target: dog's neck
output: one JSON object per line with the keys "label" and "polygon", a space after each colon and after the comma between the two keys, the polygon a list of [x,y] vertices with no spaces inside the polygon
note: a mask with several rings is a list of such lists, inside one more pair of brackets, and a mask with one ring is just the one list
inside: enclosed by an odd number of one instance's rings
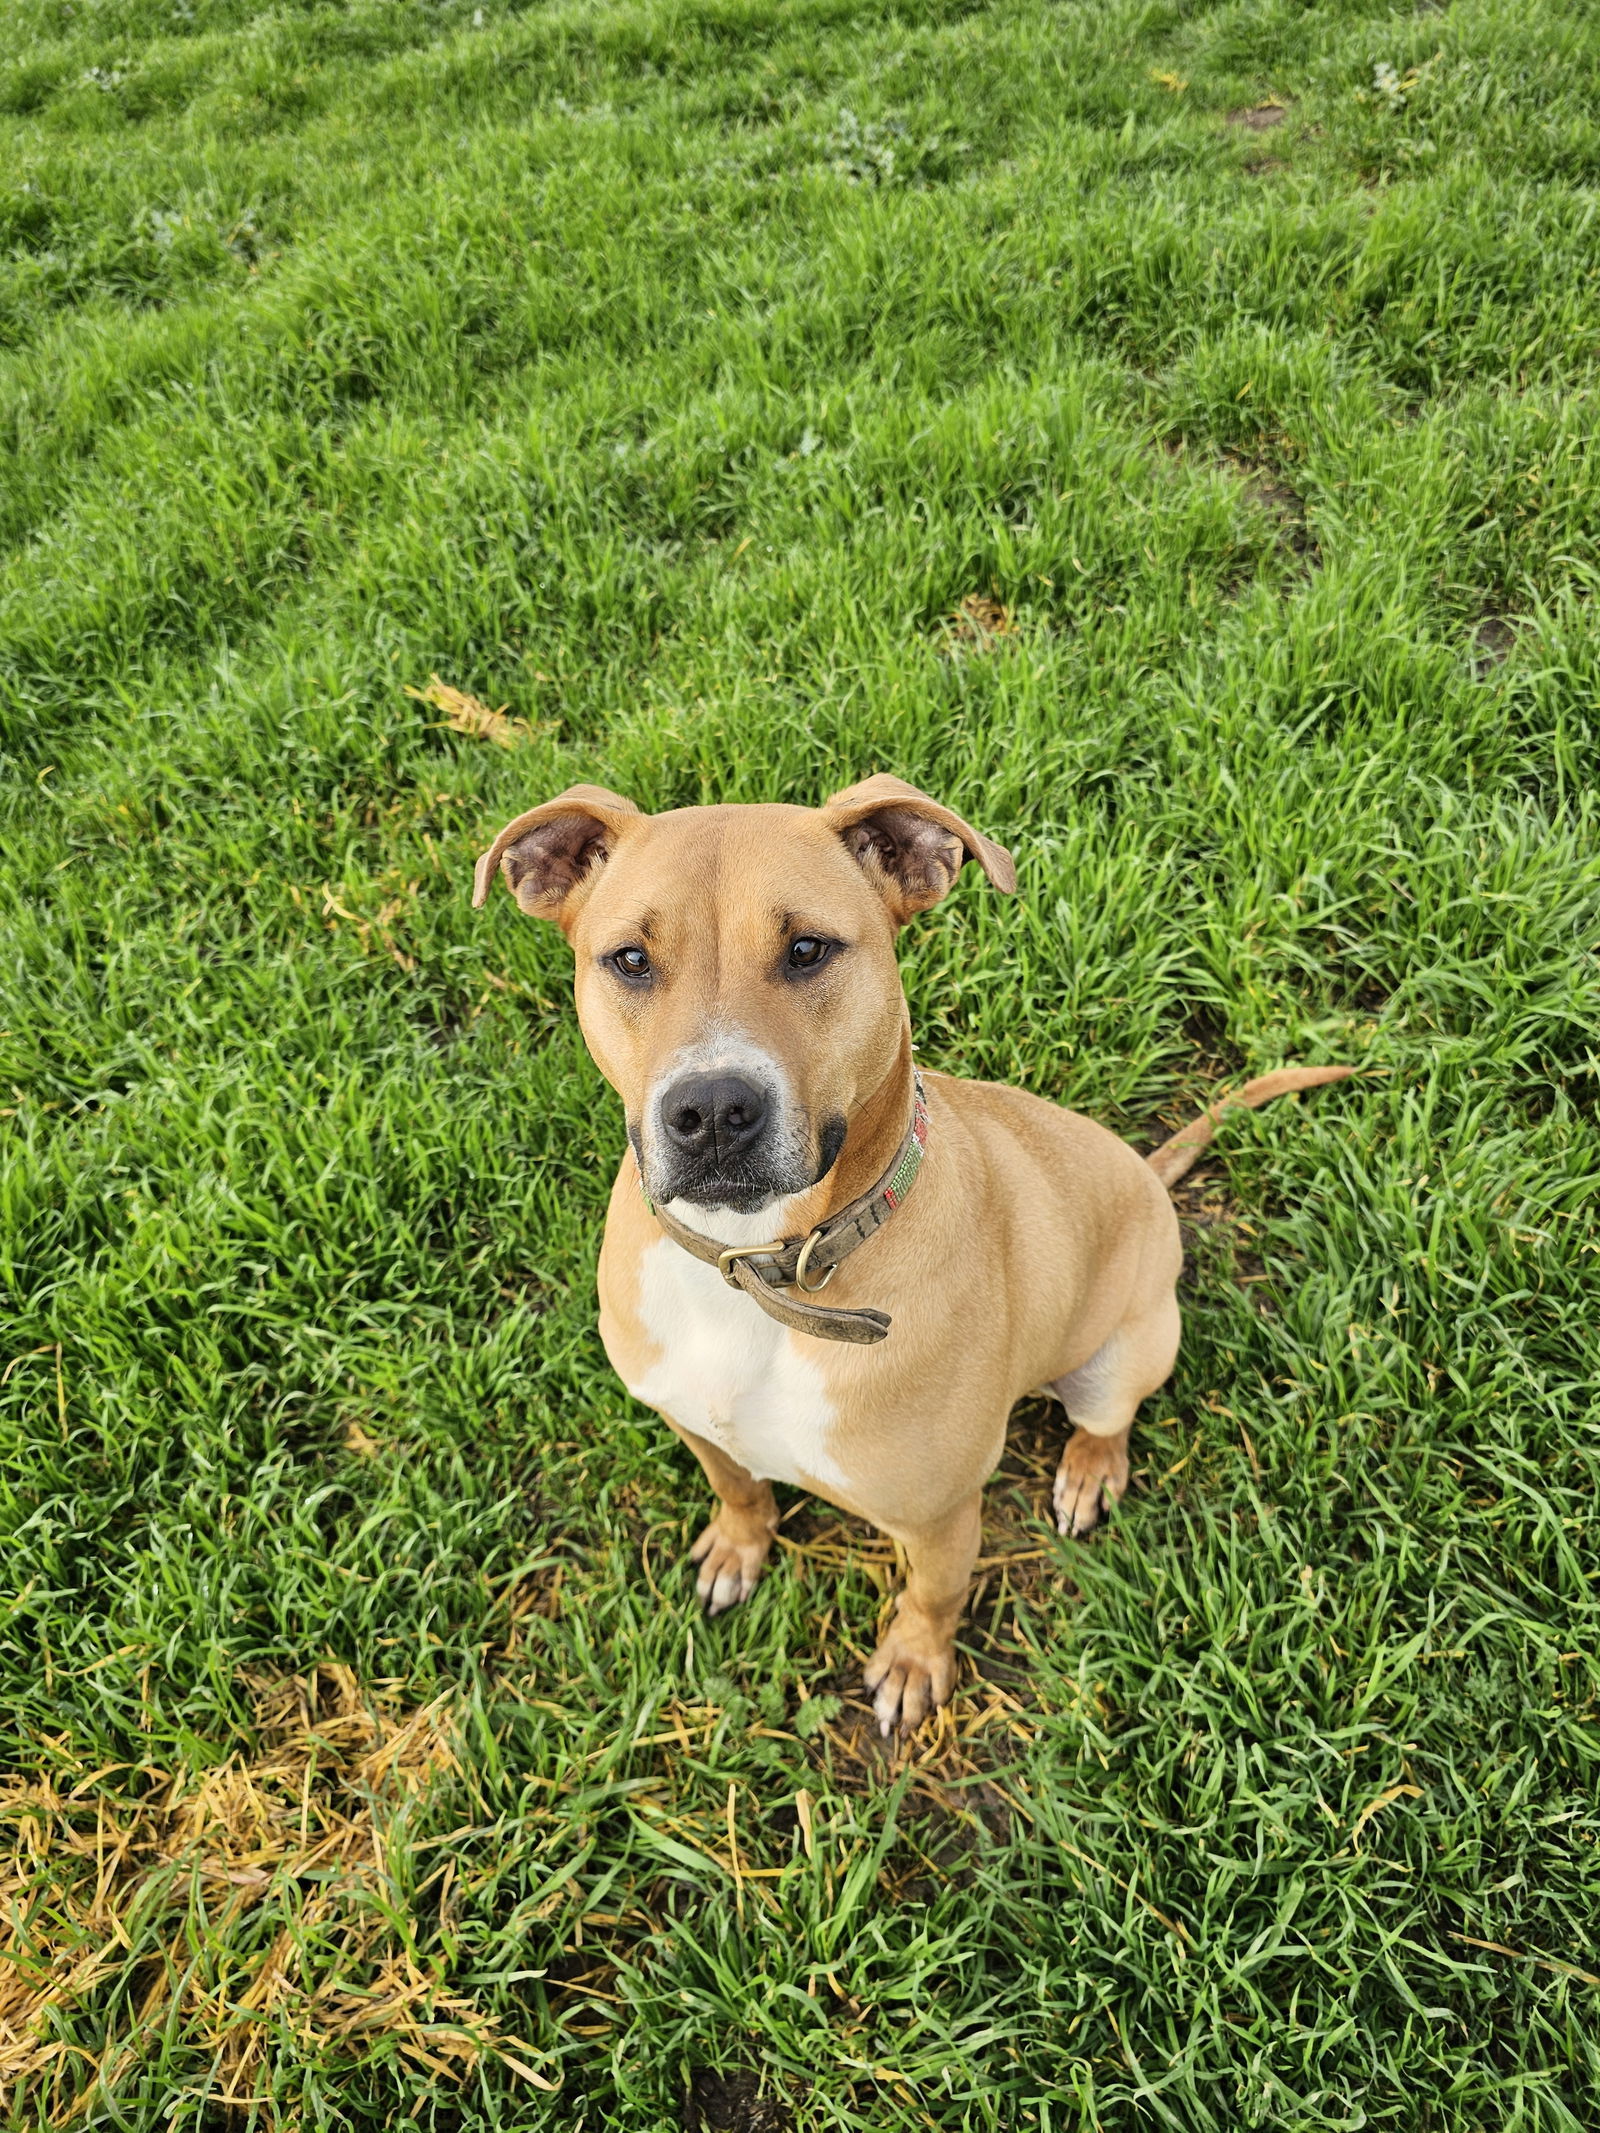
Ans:
{"label": "dog's neck", "polygon": [[877,1187],[890,1167],[910,1125],[915,1097],[915,1081],[909,1025],[904,1023],[895,1060],[875,1090],[858,1107],[849,1120],[844,1144],[832,1169],[807,1198],[802,1210],[809,1227]]}

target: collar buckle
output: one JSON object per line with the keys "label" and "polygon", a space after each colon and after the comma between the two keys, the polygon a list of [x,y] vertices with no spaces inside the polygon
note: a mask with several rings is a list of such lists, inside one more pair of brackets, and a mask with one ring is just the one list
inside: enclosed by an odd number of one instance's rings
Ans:
{"label": "collar buckle", "polygon": [[716,1263],[724,1281],[731,1287],[739,1288],[735,1270],[736,1262],[741,1259],[756,1256],[778,1256],[785,1250],[784,1242],[778,1241],[724,1249],[718,1253]]}

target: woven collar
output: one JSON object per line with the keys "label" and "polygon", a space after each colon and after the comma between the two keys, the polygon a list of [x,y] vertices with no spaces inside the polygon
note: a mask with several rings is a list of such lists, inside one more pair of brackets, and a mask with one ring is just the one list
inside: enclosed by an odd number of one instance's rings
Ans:
{"label": "woven collar", "polygon": [[928,1135],[928,1112],[920,1074],[914,1074],[914,1104],[911,1124],[890,1166],[877,1185],[802,1237],[745,1247],[725,1248],[685,1226],[645,1194],[646,1203],[669,1238],[704,1263],[717,1265],[730,1285],[741,1289],[769,1315],[793,1331],[860,1344],[876,1343],[887,1335],[892,1320],[876,1309],[845,1310],[823,1307],[803,1300],[824,1287],[840,1263],[876,1232],[902,1203],[921,1167]]}

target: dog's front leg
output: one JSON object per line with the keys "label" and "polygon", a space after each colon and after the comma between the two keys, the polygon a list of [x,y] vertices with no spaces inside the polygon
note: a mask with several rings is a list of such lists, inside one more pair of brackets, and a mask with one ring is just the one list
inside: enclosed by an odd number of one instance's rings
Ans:
{"label": "dog's front leg", "polygon": [[954,1634],[967,1599],[981,1536],[981,1491],[975,1491],[941,1518],[914,1530],[885,1528],[904,1550],[908,1560],[907,1583],[898,1600],[894,1621],[864,1669],[881,1733],[887,1738],[897,1723],[908,1732],[915,1729],[931,1709],[949,1700],[955,1681]]}
{"label": "dog's front leg", "polygon": [[664,1416],[698,1460],[718,1500],[716,1512],[690,1549],[690,1561],[698,1566],[697,1595],[710,1615],[717,1615],[748,1597],[764,1568],[780,1519],[770,1482],[757,1480],[716,1446]]}

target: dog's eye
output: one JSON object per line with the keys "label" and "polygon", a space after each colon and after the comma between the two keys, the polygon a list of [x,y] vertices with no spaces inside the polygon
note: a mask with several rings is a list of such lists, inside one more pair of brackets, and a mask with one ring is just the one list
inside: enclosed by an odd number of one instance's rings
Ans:
{"label": "dog's eye", "polygon": [[622,948],[615,952],[607,959],[620,976],[634,982],[646,979],[651,975],[652,968],[649,956],[643,948],[635,945]]}
{"label": "dog's eye", "polygon": [[834,944],[814,936],[801,936],[794,940],[789,949],[788,962],[790,967],[797,970],[810,970],[819,967],[830,956]]}

